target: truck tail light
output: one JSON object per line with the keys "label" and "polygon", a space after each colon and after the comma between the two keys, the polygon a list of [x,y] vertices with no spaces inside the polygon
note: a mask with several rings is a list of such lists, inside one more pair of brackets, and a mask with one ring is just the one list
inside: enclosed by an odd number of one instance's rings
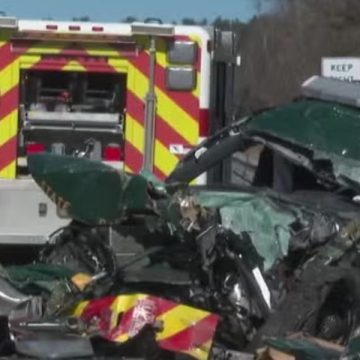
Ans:
{"label": "truck tail light", "polygon": [[122,150],[120,146],[115,144],[113,145],[109,145],[104,148],[103,159],[103,160],[108,161],[122,161],[123,159],[123,154]]}
{"label": "truck tail light", "polygon": [[209,122],[210,114],[208,109],[200,109],[199,120],[199,134],[201,137],[205,137],[209,136],[210,130],[210,126]]}
{"label": "truck tail light", "polygon": [[31,154],[44,152],[45,151],[45,147],[44,144],[32,142],[28,143],[26,143],[26,154]]}
{"label": "truck tail light", "polygon": [[68,28],[70,31],[80,31],[81,29],[82,28],[78,25],[69,25]]}
{"label": "truck tail light", "polygon": [[104,30],[105,29],[101,26],[93,26],[92,29],[93,32],[103,32]]}
{"label": "truck tail light", "polygon": [[46,30],[51,30],[53,31],[58,30],[58,25],[52,24],[47,24],[46,26]]}

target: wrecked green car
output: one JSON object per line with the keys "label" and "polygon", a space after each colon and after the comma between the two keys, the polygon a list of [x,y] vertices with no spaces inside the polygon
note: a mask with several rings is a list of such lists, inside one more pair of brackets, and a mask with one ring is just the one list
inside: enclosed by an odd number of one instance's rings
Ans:
{"label": "wrecked green car", "polygon": [[[74,220],[69,226],[56,232],[41,255],[41,262],[68,267],[77,272],[84,272],[98,278],[93,295],[102,296],[117,293],[146,293],[206,310],[220,317],[209,358],[225,359],[226,355],[244,351],[253,352],[269,337],[283,337],[290,333],[305,332],[316,337],[346,345],[355,335],[359,326],[360,283],[359,260],[360,219],[359,194],[360,144],[357,140],[360,127],[360,110],[348,103],[308,96],[288,105],[258,113],[236,122],[213,136],[187,154],[164,184],[149,176],[126,174],[87,159],[44,154],[29,156],[29,167],[33,177],[64,214]],[[209,174],[225,164],[226,159],[231,159],[231,174],[227,183],[192,186],[187,185],[205,171]],[[132,255],[123,260],[129,243],[136,244]]]}

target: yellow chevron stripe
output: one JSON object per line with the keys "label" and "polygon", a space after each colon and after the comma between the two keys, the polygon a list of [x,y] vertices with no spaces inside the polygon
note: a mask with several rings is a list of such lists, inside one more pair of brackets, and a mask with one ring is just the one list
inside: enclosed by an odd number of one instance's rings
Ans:
{"label": "yellow chevron stripe", "polygon": [[[111,329],[114,329],[118,324],[118,318],[120,313],[125,313],[135,307],[135,306],[139,300],[143,300],[149,297],[148,295],[142,294],[137,294],[133,295],[122,295],[118,296],[114,302],[111,307],[112,312],[111,319]],[[125,333],[116,337],[114,340],[120,342],[126,342],[129,338],[129,334]]]}
{"label": "yellow chevron stripe", "polygon": [[157,87],[156,92],[158,99],[158,112],[159,116],[163,118],[173,129],[184,137],[191,145],[195,145],[198,140],[198,135],[199,127],[198,122],[189,115],[181,108],[170,98],[160,90]]}
{"label": "yellow chevron stripe", "polygon": [[[17,85],[19,80],[19,72],[17,71],[18,59],[4,68],[0,70],[0,97],[6,93]],[[10,113],[0,120],[0,145],[4,144],[10,139],[16,135],[17,129],[17,110]],[[0,169],[0,178],[14,178],[16,173],[16,160],[14,159],[9,165],[4,168]],[[6,45],[6,40],[1,43],[2,46]],[[2,37],[2,41],[6,39]],[[2,32],[1,36],[4,36]],[[15,159],[16,154],[14,154]]]}
{"label": "yellow chevron stripe", "polygon": [[0,95],[4,95],[7,92],[19,84],[19,71],[17,71],[19,64],[19,60],[16,60],[10,64],[0,71]]}
{"label": "yellow chevron stripe", "polygon": [[81,48],[90,56],[98,57],[105,56],[108,58],[108,64],[113,67],[115,71],[120,72],[127,72],[128,64],[128,60],[120,57],[120,52],[109,45],[105,44],[81,44]]}
{"label": "yellow chevron stripe", "polygon": [[61,69],[64,71],[81,71],[83,72],[88,70],[78,62],[76,61],[70,61]]}
{"label": "yellow chevron stripe", "polygon": [[[185,138],[191,145],[196,145],[198,138],[198,122],[181,108],[169,97],[156,86],[156,94],[158,99],[157,104],[157,111],[160,117],[162,117],[171,127]],[[134,77],[136,80],[133,84],[129,83],[128,85],[130,90],[134,92],[136,96],[142,99],[146,96],[148,85],[148,79],[138,70],[134,66],[130,65],[130,66],[134,72]]]}
{"label": "yellow chevron stripe", "polygon": [[15,136],[17,134],[17,130],[16,126],[17,122],[18,110],[16,109],[2,119],[0,121],[0,146],[1,146],[5,143],[11,138]]}
{"label": "yellow chevron stripe", "polygon": [[108,57],[117,58],[119,57],[119,51],[105,44],[98,45],[96,46],[92,44],[85,44],[81,46],[89,55],[94,56],[104,56]]}
{"label": "yellow chevron stripe", "polygon": [[14,159],[9,165],[2,169],[0,169],[0,178],[14,178],[16,173],[16,162]]}
{"label": "yellow chevron stripe", "polygon": [[156,167],[162,171],[165,175],[168,175],[173,171],[177,164],[179,160],[178,159],[174,154],[170,153],[169,149],[162,144],[162,143],[157,140],[156,139],[155,146],[155,163]]}
{"label": "yellow chevron stripe", "polygon": [[126,333],[122,334],[120,336],[116,337],[115,341],[119,342],[120,343],[124,343],[130,339],[129,335]]}
{"label": "yellow chevron stripe", "polygon": [[181,332],[194,325],[201,320],[209,316],[209,312],[193,308],[184,305],[180,305],[159,316],[157,320],[163,322],[163,331],[156,334],[156,340],[160,341],[173,336]]}
{"label": "yellow chevron stripe", "polygon": [[211,340],[199,346],[198,348],[183,352],[190,355],[196,359],[201,360],[208,360],[210,351],[212,346],[212,342]]}
{"label": "yellow chevron stripe", "polygon": [[60,43],[48,41],[41,41],[40,43],[36,43],[30,48],[26,51],[26,54],[31,55],[40,55],[38,54],[45,55],[50,55],[54,54],[55,55],[62,51],[62,50],[70,45],[70,43],[58,42]]}
{"label": "yellow chevron stripe", "polygon": [[117,296],[115,300],[110,307],[112,311],[111,326],[111,328],[113,328],[117,325],[118,321],[118,316],[120,313],[124,313],[128,311],[134,307],[139,300],[143,300],[149,297],[147,296],[149,295],[141,294],[136,294],[132,295],[121,295]]}
{"label": "yellow chevron stripe", "polygon": [[144,130],[142,126],[132,117],[128,114],[127,113],[126,122],[126,139],[141,153],[143,153],[144,139]]}
{"label": "yellow chevron stripe", "polygon": [[[157,139],[155,142],[155,158],[154,163],[157,168],[166,175],[170,174],[170,173],[175,167],[178,162],[178,158],[174,155],[170,153],[168,149],[161,143]],[[129,115],[127,115],[127,131],[130,131],[127,135],[127,140],[141,153],[143,153],[144,133],[144,128],[133,118]]]}
{"label": "yellow chevron stripe", "polygon": [[108,64],[115,68],[122,67],[128,68],[128,61],[124,59],[118,58],[111,58],[109,59],[108,60]]}
{"label": "yellow chevron stripe", "polygon": [[126,165],[124,167],[125,172],[132,173],[134,172]]}
{"label": "yellow chevron stripe", "polygon": [[25,56],[25,60],[27,63],[29,59],[33,57],[39,59],[41,59],[41,55],[58,55],[65,48],[70,44],[66,43],[56,43],[56,44],[49,42],[42,42],[41,45],[36,44],[32,47],[27,50],[25,54],[21,56],[22,60]]}
{"label": "yellow chevron stripe", "polygon": [[26,55],[20,58],[20,68],[23,69],[27,69],[31,68],[39,62],[41,61],[41,56],[39,55],[32,55],[26,54]]}
{"label": "yellow chevron stripe", "polygon": [[[63,44],[55,44],[45,42],[41,44],[41,47],[35,45],[33,48],[28,49],[26,53],[20,57],[20,68],[23,69],[29,69],[31,68],[39,62],[41,61],[42,57],[42,55],[54,54],[54,55],[58,54],[65,48],[67,44],[61,43]],[[40,56],[39,53],[41,53],[41,54]]]}
{"label": "yellow chevron stripe", "polygon": [[[114,70],[118,71],[119,72],[126,72],[129,76],[129,78],[131,74],[132,76],[131,69],[129,69],[129,64],[128,60],[121,58],[112,58],[108,59],[108,64],[114,68]],[[128,80],[129,82],[129,79]]]}
{"label": "yellow chevron stripe", "polygon": [[91,302],[89,301],[84,301],[80,303],[76,306],[76,307],[73,315],[77,317],[80,317],[83,313],[85,309],[88,305]]}

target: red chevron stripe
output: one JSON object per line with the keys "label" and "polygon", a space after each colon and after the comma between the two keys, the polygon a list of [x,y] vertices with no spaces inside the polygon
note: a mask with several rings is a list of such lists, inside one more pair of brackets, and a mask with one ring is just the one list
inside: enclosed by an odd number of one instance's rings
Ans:
{"label": "red chevron stripe", "polygon": [[[164,119],[157,115],[156,118],[156,128],[155,126],[156,137],[165,147],[169,148],[169,144],[176,144],[189,145],[189,142],[180,134],[174,129],[166,123]],[[127,102],[127,111],[131,117],[133,117],[139,124],[144,125],[144,114],[145,106],[143,102],[132,92],[128,89]]]}
{"label": "red chevron stripe", "polygon": [[[122,335],[127,333],[130,329],[131,323],[137,320],[133,318],[134,314],[134,306],[126,312],[122,314],[121,319],[121,324],[120,328],[117,328],[112,331],[109,338],[110,340],[114,340],[118,337]],[[158,317],[167,312],[170,311],[178,306],[178,304],[173,302],[167,301],[163,299],[150,296],[149,295],[146,299],[154,302],[155,306],[154,311],[154,316]]]}
{"label": "red chevron stripe", "polygon": [[[188,91],[171,91],[166,88],[166,71],[161,65],[157,64],[155,74],[155,82],[156,86],[160,89],[178,105],[181,109],[187,113],[193,118],[197,120],[199,116],[199,99],[190,92]],[[148,77],[149,57],[147,53],[143,51],[137,58],[128,58],[128,61],[146,76]]]}
{"label": "red chevron stripe", "polygon": [[201,320],[194,325],[166,339],[159,341],[159,345],[164,349],[181,351],[185,352],[190,350],[194,350],[212,339],[214,335],[218,321],[218,316],[212,314]]}
{"label": "red chevron stripe", "polygon": [[165,180],[167,177],[167,175],[165,174],[155,166],[153,170],[153,174],[160,180]]}
{"label": "red chevron stripe", "polygon": [[116,299],[116,296],[110,296],[91,301],[87,304],[85,308],[80,315],[82,319],[86,322],[90,322],[93,318],[97,318],[99,322],[98,323],[99,328],[105,333],[109,330],[110,326],[111,316],[111,306]]}
{"label": "red chevron stripe", "polygon": [[82,310],[81,317],[86,320],[90,320],[92,317],[97,316],[99,312],[103,309],[109,309],[114,301],[115,301],[116,297],[112,296],[108,296],[110,297],[106,297],[99,299],[97,299],[88,303],[83,311]]}
{"label": "red chevron stripe", "polygon": [[18,41],[12,42],[8,42],[0,47],[0,70],[4,69],[6,67],[21,56],[34,45],[34,42],[29,41],[25,42]]}
{"label": "red chevron stripe", "polygon": [[[61,55],[71,55],[72,59],[76,61],[88,71],[91,72],[98,72],[117,73],[116,69],[105,60],[107,59],[101,60],[97,57],[93,57],[98,59],[92,63],[85,60],[94,56],[90,55],[85,47],[80,48],[66,48],[61,51]],[[73,55],[76,54],[76,56]]]}
{"label": "red chevron stripe", "polygon": [[125,141],[125,164],[135,173],[139,173],[141,170],[142,164],[143,158],[142,160],[142,155],[129,141]]}
{"label": "red chevron stripe", "polygon": [[83,60],[84,59],[78,59],[80,60],[75,60],[87,70],[85,71],[92,72],[111,73],[117,73],[116,69],[105,61],[103,62],[93,63],[93,64]]}
{"label": "red chevron stripe", "polygon": [[[71,58],[67,57],[72,49],[68,48],[63,48],[59,53],[53,54],[48,56],[46,55],[38,62],[31,67],[32,69],[37,70],[48,70],[59,71],[63,69],[71,60],[76,60],[77,62],[76,58]],[[88,56],[86,52],[80,48],[76,49],[76,53],[80,56]]]}
{"label": "red chevron stripe", "polygon": [[31,69],[36,70],[49,70],[58,71],[62,70],[63,67],[67,65],[69,61],[66,59],[51,59],[44,57],[46,58],[44,58],[40,60],[31,67]]}
{"label": "red chevron stripe", "polygon": [[[136,174],[137,174],[141,171],[143,163],[143,158],[142,153],[139,152],[129,141],[125,141],[125,164],[128,168],[132,169],[130,170]],[[158,178],[162,180],[166,178],[168,176],[162,172],[158,167],[154,166],[153,172]]]}
{"label": "red chevron stripe", "polygon": [[67,65],[71,61],[76,61],[82,66],[89,72],[102,72],[113,73],[117,72],[115,68],[109,64],[108,64],[106,60],[102,61],[95,61],[92,63],[86,60],[92,57],[85,49],[80,48],[76,49],[76,56],[74,56],[74,49],[69,48],[65,48],[55,55],[50,58],[45,57],[37,63],[32,66],[32,69],[39,70],[60,70]]}
{"label": "red chevron stripe", "polygon": [[14,59],[14,57],[12,53],[11,52],[11,45],[9,41],[8,43],[7,43],[0,47],[0,69],[2,69],[9,65]]}
{"label": "red chevron stripe", "polygon": [[11,162],[15,160],[16,158],[17,139],[16,136],[14,136],[1,146],[0,147],[0,170],[4,169],[6,167],[11,164]]}
{"label": "red chevron stripe", "polygon": [[1,106],[0,107],[0,121],[6,116],[10,114],[13,110],[17,109],[18,105],[19,92],[19,88],[18,86],[14,86],[13,88],[8,91],[0,97],[0,102]]}

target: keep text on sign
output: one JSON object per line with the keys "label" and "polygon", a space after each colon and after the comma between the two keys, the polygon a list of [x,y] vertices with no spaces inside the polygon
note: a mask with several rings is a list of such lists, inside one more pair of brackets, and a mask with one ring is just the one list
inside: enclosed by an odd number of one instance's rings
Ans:
{"label": "keep text on sign", "polygon": [[360,81],[360,58],[353,58],[346,57],[342,58],[322,58],[322,76],[327,77],[334,78],[347,81]]}

